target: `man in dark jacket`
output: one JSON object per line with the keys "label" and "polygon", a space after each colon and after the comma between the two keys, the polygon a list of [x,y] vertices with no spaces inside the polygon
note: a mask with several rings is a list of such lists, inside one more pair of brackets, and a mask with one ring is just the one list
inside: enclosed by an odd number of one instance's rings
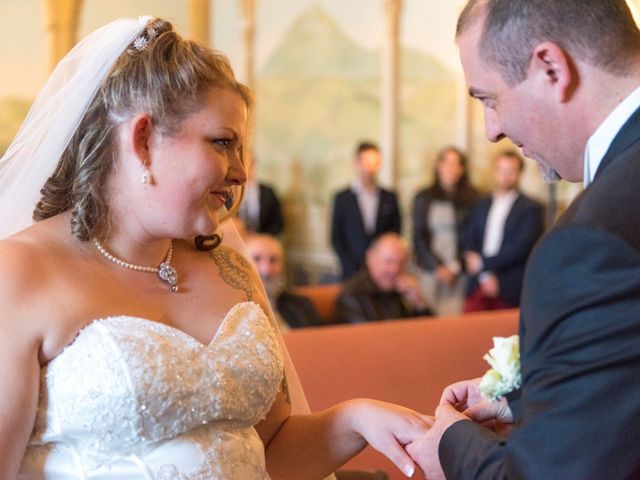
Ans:
{"label": "man in dark jacket", "polygon": [[[471,0],[460,16],[457,33],[461,59],[470,94],[484,104],[486,136],[493,142],[508,137],[539,162],[546,177],[585,182],[586,188],[535,247],[527,265],[521,302],[520,334],[521,386],[493,403],[478,395],[478,379],[463,381],[446,388],[436,412],[435,422],[427,434],[406,448],[431,480],[443,478],[454,479],[640,479],[640,430],[637,426],[640,403],[640,224],[640,34],[626,0]],[[486,427],[495,419],[513,424],[508,438]]]}
{"label": "man in dark jacket", "polygon": [[284,221],[281,202],[273,187],[256,179],[255,172],[255,157],[248,159],[247,181],[243,200],[238,212],[238,216],[244,223],[246,230],[250,232],[262,233],[277,236],[281,234],[284,228]]}
{"label": "man in dark jacket", "polygon": [[365,266],[346,282],[336,301],[336,318],[338,323],[357,323],[378,320],[384,320],[426,315],[432,314],[421,294],[417,278],[407,273],[406,268],[410,255],[407,243],[396,233],[386,233],[374,240],[366,253]]}
{"label": "man in dark jacket", "polygon": [[504,151],[494,159],[494,187],[492,195],[480,200],[473,209],[470,215],[465,256],[465,265],[470,278],[467,298],[464,305],[464,312],[519,307],[526,262],[535,243],[543,232],[544,217],[542,205],[519,191],[519,181],[524,165],[524,159],[514,151]]}
{"label": "man in dark jacket", "polygon": [[274,313],[282,326],[286,328],[293,328],[323,325],[321,317],[307,297],[295,294],[289,291],[286,284],[283,249],[277,238],[267,234],[249,234],[246,243],[248,251],[255,263],[261,278]]}
{"label": "man in dark jacket", "polygon": [[382,188],[377,184],[377,174],[381,164],[381,157],[378,147],[370,142],[363,142],[357,148],[354,161],[357,174],[356,178],[351,186],[337,193],[334,199],[331,236],[332,244],[340,261],[343,279],[347,279],[359,270],[363,265],[365,252],[374,238],[384,232],[392,232],[401,233],[401,216],[395,192],[389,191]]}

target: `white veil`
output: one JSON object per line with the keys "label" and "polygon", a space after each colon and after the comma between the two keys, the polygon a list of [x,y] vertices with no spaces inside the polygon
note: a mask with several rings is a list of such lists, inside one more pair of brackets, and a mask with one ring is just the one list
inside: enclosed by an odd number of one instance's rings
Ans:
{"label": "white veil", "polygon": [[88,107],[103,80],[117,59],[127,47],[143,30],[151,17],[140,17],[139,19],[125,18],[109,23],[90,34],[81,41],[59,62],[36,99],[15,138],[0,161],[0,240],[25,228],[33,223],[32,214],[39,199],[41,187],[54,172],[59,160],[76,130]]}

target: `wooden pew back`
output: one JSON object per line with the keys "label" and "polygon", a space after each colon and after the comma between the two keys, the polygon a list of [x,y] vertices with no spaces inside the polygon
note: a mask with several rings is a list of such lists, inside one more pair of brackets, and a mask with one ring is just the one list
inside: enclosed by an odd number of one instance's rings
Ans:
{"label": "wooden pew back", "polygon": [[343,283],[335,283],[333,284],[321,284],[305,286],[300,286],[292,287],[292,293],[305,296],[309,299],[326,324],[331,324],[335,323],[335,306],[336,298],[342,289]]}
{"label": "wooden pew back", "polygon": [[[303,385],[312,411],[318,411],[350,398],[366,397],[400,404],[432,415],[439,401],[443,388],[456,381],[481,376],[489,367],[481,357],[492,347],[492,336],[509,336],[517,333],[518,310],[505,310],[462,315],[457,317],[433,317],[292,330],[285,332],[284,338]],[[345,468],[360,469],[382,468],[389,473],[391,480],[405,478],[383,456],[368,448],[349,463]]]}

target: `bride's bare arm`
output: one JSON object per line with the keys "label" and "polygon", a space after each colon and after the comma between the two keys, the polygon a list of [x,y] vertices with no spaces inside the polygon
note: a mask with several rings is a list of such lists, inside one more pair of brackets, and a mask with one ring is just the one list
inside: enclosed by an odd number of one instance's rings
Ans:
{"label": "bride's bare arm", "polygon": [[[307,415],[288,415],[287,408],[283,406],[284,396],[280,396],[264,423],[268,425],[281,421],[278,429],[270,439],[266,439],[266,455],[267,469],[274,480],[300,479],[322,479],[334,471],[359,452],[368,444],[385,455],[402,471],[408,476],[412,475],[416,465],[404,450],[403,446],[424,433],[428,429],[429,423],[425,418],[408,409],[399,406],[373,400],[357,399],[341,403],[321,412]],[[262,434],[265,425],[257,425],[258,432]]]}
{"label": "bride's bare arm", "polygon": [[0,383],[2,390],[0,397],[0,462],[0,479],[16,479],[34,422],[38,398],[40,370],[39,360],[40,340],[37,330],[37,321],[29,316],[30,302],[35,301],[31,292],[33,268],[22,253],[2,244],[0,248],[0,262],[3,266],[0,282],[0,356]]}
{"label": "bride's bare arm", "polygon": [[400,406],[368,399],[355,399],[343,402],[318,413],[302,415],[291,415],[291,401],[285,376],[276,399],[267,416],[256,428],[265,445],[267,471],[274,480],[323,479],[333,472],[362,450],[368,444],[385,455],[409,478],[414,474],[415,463],[404,450],[404,446],[425,434],[432,422],[432,418],[420,415],[409,409]]}

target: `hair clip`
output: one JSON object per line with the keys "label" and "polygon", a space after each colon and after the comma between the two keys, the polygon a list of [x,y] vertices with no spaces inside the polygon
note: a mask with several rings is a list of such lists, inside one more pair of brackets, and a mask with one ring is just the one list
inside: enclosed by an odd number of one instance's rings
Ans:
{"label": "hair clip", "polygon": [[149,43],[149,39],[142,35],[138,37],[133,41],[133,47],[138,51],[142,51],[146,48]]}
{"label": "hair clip", "polygon": [[[143,51],[149,44],[157,35],[156,29],[151,28],[150,30],[144,31],[134,40],[132,45],[135,50],[139,51]],[[140,21],[146,24],[151,20],[150,16],[146,17],[140,17]]]}

